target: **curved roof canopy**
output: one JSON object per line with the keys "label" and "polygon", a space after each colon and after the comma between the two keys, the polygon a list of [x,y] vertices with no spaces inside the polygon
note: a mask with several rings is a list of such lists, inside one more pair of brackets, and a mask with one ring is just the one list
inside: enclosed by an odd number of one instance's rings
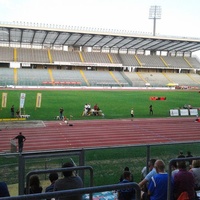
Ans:
{"label": "curved roof canopy", "polygon": [[107,31],[100,29],[95,29],[91,30],[70,28],[62,27],[42,27],[23,25],[4,24],[0,24],[0,43],[10,44],[37,45],[45,45],[50,47],[57,46],[89,47],[125,49],[130,50],[138,50],[161,51],[174,52],[191,53],[200,50],[200,39],[196,38],[186,38],[163,36],[154,36],[150,35],[134,34],[134,32],[122,31],[115,32]]}

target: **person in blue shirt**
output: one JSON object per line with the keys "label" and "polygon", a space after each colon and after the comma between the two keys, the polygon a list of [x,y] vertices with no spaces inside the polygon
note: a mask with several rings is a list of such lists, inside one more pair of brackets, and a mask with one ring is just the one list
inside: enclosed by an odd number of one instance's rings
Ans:
{"label": "person in blue shirt", "polygon": [[[130,188],[125,188],[118,191],[118,200],[130,200],[134,199],[135,195],[135,190],[133,188],[129,187]],[[120,184],[127,183],[131,182],[132,176],[131,177],[131,172],[129,171],[124,171],[124,174],[123,175],[124,179],[119,183],[122,183]]]}
{"label": "person in blue shirt", "polygon": [[53,192],[54,190],[54,185],[56,180],[58,180],[58,173],[57,172],[53,172],[49,174],[49,179],[51,183],[47,188],[46,186],[45,192]]}
{"label": "person in blue shirt", "polygon": [[155,168],[154,165],[156,161],[156,159],[150,159],[148,163],[149,171],[149,172],[138,184],[143,191],[146,192],[147,185],[149,182],[152,176],[153,176],[157,173]]}
{"label": "person in blue shirt", "polygon": [[0,197],[10,197],[10,194],[6,183],[4,182],[0,182]]}
{"label": "person in blue shirt", "polygon": [[148,186],[148,195],[150,198],[150,200],[166,200],[167,198],[168,180],[168,175],[165,171],[165,163],[161,160],[157,160],[155,163],[154,167],[155,167],[157,174],[154,175],[151,179]]}

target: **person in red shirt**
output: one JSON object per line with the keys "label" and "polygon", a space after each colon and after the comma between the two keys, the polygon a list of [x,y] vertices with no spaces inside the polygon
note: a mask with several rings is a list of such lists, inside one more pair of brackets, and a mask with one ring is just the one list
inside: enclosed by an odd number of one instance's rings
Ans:
{"label": "person in red shirt", "polygon": [[186,162],[184,161],[180,161],[176,164],[178,164],[179,173],[178,171],[174,176],[174,194],[175,200],[177,200],[180,195],[184,192],[187,192],[188,194],[189,200],[194,200],[195,198],[195,182],[194,177],[191,172],[187,171],[186,166]]}

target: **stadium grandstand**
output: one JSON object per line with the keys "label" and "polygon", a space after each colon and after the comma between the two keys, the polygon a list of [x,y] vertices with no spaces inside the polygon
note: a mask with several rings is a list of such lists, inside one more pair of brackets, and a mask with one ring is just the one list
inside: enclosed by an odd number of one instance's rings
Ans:
{"label": "stadium grandstand", "polygon": [[175,86],[182,87],[199,87],[200,83],[200,62],[198,58],[193,56],[193,52],[200,50],[200,38],[183,38],[164,36],[155,36],[125,31],[81,28],[56,25],[16,22],[9,23],[1,22],[0,27],[0,86],[54,86],[92,86],[133,87],[144,87],[148,86],[157,87]]}

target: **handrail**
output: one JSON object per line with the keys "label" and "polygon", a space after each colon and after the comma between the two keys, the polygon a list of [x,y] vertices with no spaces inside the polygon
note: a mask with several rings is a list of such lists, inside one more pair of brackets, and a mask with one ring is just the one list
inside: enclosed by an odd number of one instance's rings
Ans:
{"label": "handrail", "polygon": [[184,161],[185,161],[200,160],[200,157],[189,157],[185,158],[180,158],[172,159],[169,161],[168,176],[168,185],[167,196],[167,200],[170,200],[172,191],[170,190],[172,190],[171,185],[171,181],[172,177],[171,175],[172,171],[171,167],[173,162]]}
{"label": "handrail", "polygon": [[54,198],[64,196],[69,196],[79,194],[86,194],[90,193],[107,191],[123,189],[123,188],[132,187],[134,188],[136,192],[135,197],[136,197],[135,200],[140,200],[141,198],[141,192],[140,188],[138,184],[134,182],[129,182],[131,183],[118,184],[108,185],[91,187],[83,188],[68,190],[59,191],[46,193],[33,194],[16,196],[17,197],[5,197],[0,199],[3,200],[33,200],[37,198],[39,200],[39,199]]}

